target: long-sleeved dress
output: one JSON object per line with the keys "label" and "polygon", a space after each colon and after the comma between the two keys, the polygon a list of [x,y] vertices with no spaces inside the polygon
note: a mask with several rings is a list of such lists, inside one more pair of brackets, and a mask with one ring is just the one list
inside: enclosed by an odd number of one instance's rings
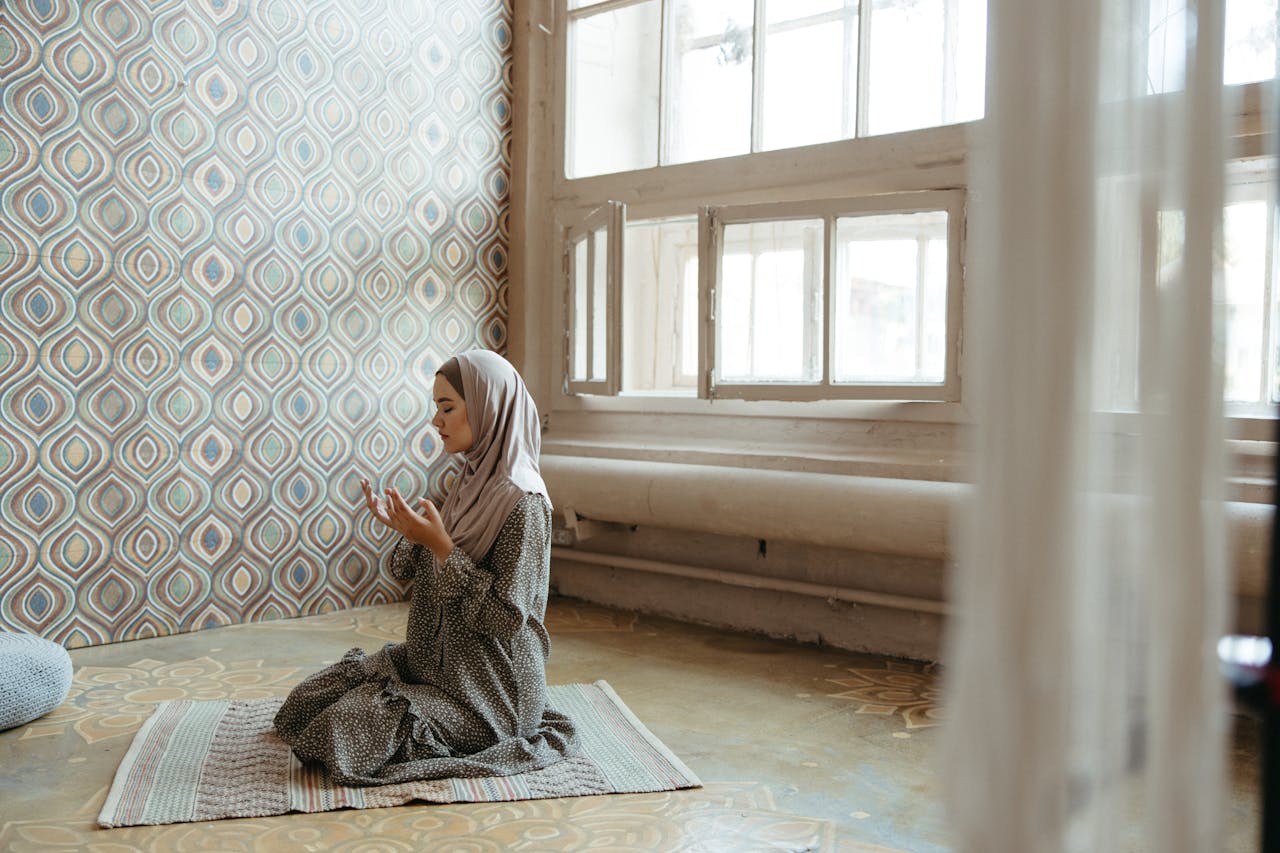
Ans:
{"label": "long-sleeved dress", "polygon": [[506,775],[544,768],[577,750],[572,722],[545,704],[545,663],[550,647],[545,625],[551,522],[549,506],[540,494],[528,493],[512,510],[489,551],[477,564],[459,547],[440,565],[428,548],[400,539],[390,556],[390,570],[398,578],[415,580],[405,642],[388,645],[371,656],[352,648],[339,662],[307,678],[291,692],[275,718],[276,730],[302,760],[322,762],[339,783],[365,785],[451,777]]}

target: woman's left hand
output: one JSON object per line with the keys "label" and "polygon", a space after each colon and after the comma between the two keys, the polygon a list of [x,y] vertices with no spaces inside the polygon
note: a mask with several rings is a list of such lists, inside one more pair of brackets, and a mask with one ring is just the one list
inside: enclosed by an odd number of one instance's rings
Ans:
{"label": "woman's left hand", "polygon": [[439,563],[443,563],[453,549],[453,543],[446,531],[438,510],[432,502],[425,497],[418,500],[420,511],[415,511],[395,487],[386,490],[387,498],[386,502],[388,525],[409,540],[428,547],[436,557]]}

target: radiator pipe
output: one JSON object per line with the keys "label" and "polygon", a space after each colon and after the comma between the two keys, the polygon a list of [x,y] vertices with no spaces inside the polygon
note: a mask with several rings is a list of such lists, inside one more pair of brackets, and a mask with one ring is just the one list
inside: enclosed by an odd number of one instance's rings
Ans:
{"label": "radiator pipe", "polygon": [[[954,513],[969,499],[971,487],[965,483],[676,463],[547,454],[541,458],[541,472],[555,507],[570,506],[591,520],[806,544],[938,560],[951,557],[951,526]],[[1265,596],[1268,542],[1275,506],[1228,500],[1225,509],[1235,563],[1236,593],[1252,597]]]}

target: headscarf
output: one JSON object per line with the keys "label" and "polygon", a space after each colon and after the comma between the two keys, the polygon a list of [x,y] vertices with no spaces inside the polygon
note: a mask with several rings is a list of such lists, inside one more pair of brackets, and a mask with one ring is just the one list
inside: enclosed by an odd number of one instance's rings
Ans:
{"label": "headscarf", "polygon": [[488,350],[473,350],[457,355],[463,387],[454,389],[463,396],[473,437],[472,447],[465,451],[462,468],[443,506],[441,516],[451,540],[477,562],[486,555],[513,508],[526,493],[535,492],[551,502],[539,472],[540,424],[536,406],[517,370],[501,356]]}
{"label": "headscarf", "polygon": [[461,368],[457,357],[453,357],[444,362],[436,372],[444,376],[452,388],[459,396],[461,400],[465,403],[465,397],[461,375]]}

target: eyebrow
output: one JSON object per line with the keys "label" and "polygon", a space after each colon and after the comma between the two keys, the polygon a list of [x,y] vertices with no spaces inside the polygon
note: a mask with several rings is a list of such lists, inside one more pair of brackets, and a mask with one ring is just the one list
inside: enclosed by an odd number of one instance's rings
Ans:
{"label": "eyebrow", "polygon": [[434,400],[438,404],[445,402],[456,402],[455,399],[450,396],[446,395],[441,395]]}

